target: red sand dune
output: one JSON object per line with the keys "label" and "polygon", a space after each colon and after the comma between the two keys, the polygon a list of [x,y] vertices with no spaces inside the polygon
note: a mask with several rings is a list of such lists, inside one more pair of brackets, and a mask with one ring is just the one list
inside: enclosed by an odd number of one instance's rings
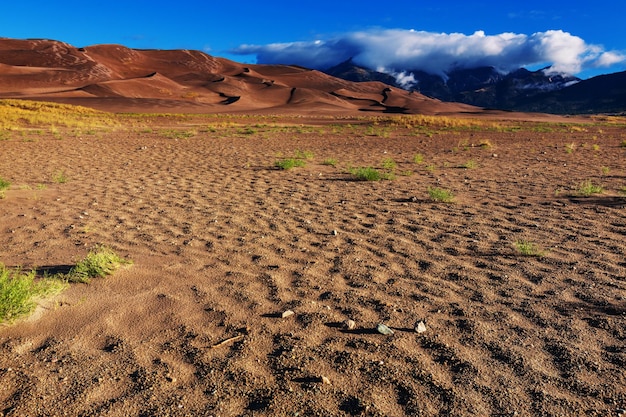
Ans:
{"label": "red sand dune", "polygon": [[248,111],[335,113],[368,111],[372,112],[436,114],[464,112],[480,113],[482,109],[455,103],[446,103],[377,82],[355,83],[339,79],[314,70],[289,65],[245,65],[221,58],[216,58],[199,51],[183,50],[137,50],[118,45],[99,45],[80,48],[55,40],[28,40],[0,39],[0,97],[45,100],[84,105],[104,110],[123,111],[157,111],[172,110],[184,112],[244,112]]}

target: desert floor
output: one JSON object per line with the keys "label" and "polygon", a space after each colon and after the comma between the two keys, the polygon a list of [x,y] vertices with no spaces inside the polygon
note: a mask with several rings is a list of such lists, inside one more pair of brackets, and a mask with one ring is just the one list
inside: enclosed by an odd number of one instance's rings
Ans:
{"label": "desert floor", "polygon": [[[30,318],[0,327],[0,416],[615,416],[626,408],[626,169],[626,124],[591,121],[579,124],[492,120],[475,125],[411,124],[410,118],[298,118],[195,115],[186,117],[129,117],[121,126],[105,128],[24,128],[4,133],[0,142],[0,176],[13,184],[0,201],[0,261],[11,267],[60,269],[77,261],[97,245],[107,246],[134,263],[106,278],[75,285],[42,305]],[[355,181],[348,167],[381,166],[395,161],[395,180]],[[274,168],[276,159],[304,157],[307,165],[287,170]],[[431,200],[429,186],[454,192],[451,204]],[[604,192],[583,198],[579,188],[586,180],[603,187]],[[524,256],[515,243],[531,241],[542,253]],[[376,331],[380,322],[395,331],[389,336]],[[355,322],[353,330],[342,327],[349,318]],[[414,330],[421,320],[427,331]]]}

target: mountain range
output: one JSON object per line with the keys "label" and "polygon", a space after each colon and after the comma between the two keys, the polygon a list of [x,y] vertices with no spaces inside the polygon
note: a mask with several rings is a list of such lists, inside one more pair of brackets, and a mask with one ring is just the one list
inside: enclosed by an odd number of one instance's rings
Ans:
{"label": "mountain range", "polygon": [[563,114],[626,113],[626,72],[606,75],[583,80],[568,75],[522,69],[504,75],[491,67],[453,70],[441,75],[435,75],[416,70],[403,70],[404,78],[362,67],[349,60],[323,72],[293,65],[272,65],[244,64],[192,50],[138,50],[119,45],[100,45],[77,47],[57,40],[0,38],[0,98],[19,98],[63,102],[107,110],[133,112],[236,112],[345,114],[362,112],[416,114],[483,114],[499,110]]}
{"label": "mountain range", "polygon": [[399,72],[403,77],[395,76],[358,65],[350,60],[325,70],[327,74],[347,80],[361,82],[374,80],[445,101],[462,103],[493,109],[564,114],[626,113],[626,72],[622,72],[599,76],[585,80],[567,74],[551,73],[549,68],[533,71],[522,68],[505,74],[492,67],[483,67],[451,70],[440,75],[430,74],[423,71],[406,69]]}

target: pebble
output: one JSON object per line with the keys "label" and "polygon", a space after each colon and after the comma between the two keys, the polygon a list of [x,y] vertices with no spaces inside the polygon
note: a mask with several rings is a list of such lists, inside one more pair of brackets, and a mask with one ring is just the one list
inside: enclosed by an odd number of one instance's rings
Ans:
{"label": "pebble", "polygon": [[378,323],[376,330],[380,333],[384,335],[390,335],[394,334],[393,330],[387,326],[381,323],[379,325]]}
{"label": "pebble", "polygon": [[356,326],[356,324],[354,320],[348,319],[343,322],[342,325],[343,328],[349,330],[353,330]]}
{"label": "pebble", "polygon": [[292,310],[285,310],[281,315],[282,318],[286,318],[291,316],[295,314]]}
{"label": "pebble", "polygon": [[416,332],[420,334],[426,332],[427,329],[425,324],[423,321],[419,321],[416,326],[415,329]]}
{"label": "pebble", "polygon": [[337,236],[338,235],[338,231],[336,230],[332,230],[331,233],[333,236]]}
{"label": "pebble", "polygon": [[325,376],[321,376],[321,378],[320,378],[322,383],[327,385],[331,385],[331,382],[329,378]]}

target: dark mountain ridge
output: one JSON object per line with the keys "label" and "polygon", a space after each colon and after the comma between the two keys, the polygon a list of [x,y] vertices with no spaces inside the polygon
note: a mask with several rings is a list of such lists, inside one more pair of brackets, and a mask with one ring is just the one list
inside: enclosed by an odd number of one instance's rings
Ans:
{"label": "dark mountain ridge", "polygon": [[454,69],[440,75],[432,74],[419,70],[408,70],[402,71],[410,82],[400,83],[394,76],[359,66],[352,59],[324,71],[330,75],[356,82],[377,80],[393,86],[415,92],[444,101],[462,103],[487,108],[518,111],[530,111],[561,114],[626,113],[626,72],[604,75],[585,80],[567,74],[551,73],[549,68],[532,71],[522,68],[505,74],[492,67],[482,67],[467,69]]}

